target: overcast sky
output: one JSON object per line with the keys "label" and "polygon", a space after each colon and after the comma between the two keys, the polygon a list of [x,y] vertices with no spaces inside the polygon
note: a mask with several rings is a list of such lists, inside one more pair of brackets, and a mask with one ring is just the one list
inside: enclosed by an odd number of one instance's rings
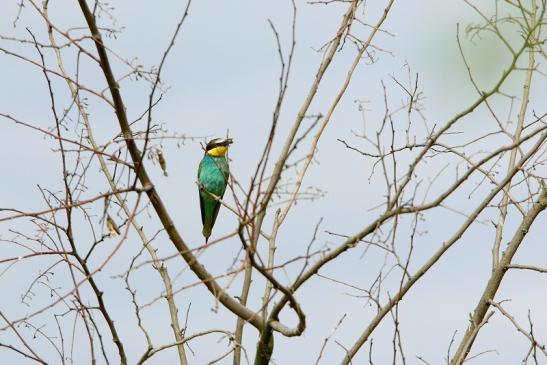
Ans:
{"label": "overcast sky", "polygon": [[[321,141],[316,161],[303,183],[326,192],[321,200],[300,202],[291,213],[278,238],[278,261],[304,254],[316,223],[322,218],[317,245],[342,242],[325,231],[351,235],[368,224],[378,212],[369,210],[383,200],[382,175],[369,179],[373,163],[345,149],[338,137],[356,145],[364,145],[352,132],[362,133],[363,124],[356,100],[367,101],[366,117],[374,125],[383,114],[382,79],[391,93],[394,106],[405,97],[390,76],[406,82],[409,72],[419,75],[419,84],[424,96],[424,114],[430,125],[442,124],[477,98],[458,53],[455,30],[478,18],[463,1],[397,1],[383,28],[391,33],[380,33],[374,43],[386,52],[376,52],[377,63],[360,66]],[[231,135],[235,142],[230,151],[231,171],[240,182],[248,185],[270,125],[277,91],[280,66],[275,40],[268,19],[276,26],[286,53],[289,45],[292,8],[290,1],[193,1],[188,18],[167,61],[162,78],[168,89],[154,112],[155,121],[170,131],[198,137]],[[490,273],[490,252],[494,229],[491,224],[476,224],[407,295],[401,306],[402,332],[408,364],[417,363],[417,354],[434,364],[442,363],[453,332],[463,333]],[[333,339],[350,347],[376,311],[364,305],[359,292],[316,278],[297,292],[309,322],[305,333],[299,338],[276,337],[274,359],[277,364],[313,364],[324,339],[344,314],[348,315]],[[35,132],[0,118],[0,168],[2,172],[1,206],[36,212],[46,207],[37,185],[54,191],[62,189],[61,168],[55,142]],[[114,38],[105,37],[106,45],[122,57],[149,68],[158,64],[186,4],[179,1],[111,1],[116,27],[123,30]],[[311,84],[323,55],[317,50],[332,37],[346,8],[345,4],[311,5],[297,0],[296,54],[274,151],[275,156]],[[185,240],[193,247],[202,244],[200,215],[195,182],[197,166],[203,154],[199,138],[177,147],[173,141],[163,144],[170,176],[164,178],[157,166],[148,163],[156,185]],[[40,70],[0,52],[0,111],[46,129],[53,127],[47,89]],[[113,312],[132,364],[143,352],[145,343],[137,328],[123,280],[112,277],[123,273],[140,244],[134,235],[98,278],[105,290],[105,300]],[[496,298],[513,298],[506,306],[524,324],[530,308],[537,338],[547,342],[547,294],[541,275],[519,273],[508,274]],[[510,323],[496,313],[496,320],[482,330],[473,352],[496,348],[498,352],[485,355],[477,364],[514,364],[521,361],[529,344],[513,330]],[[181,292],[176,299],[182,317],[191,302],[188,333],[221,326],[233,329],[236,321],[227,310],[212,311],[216,302],[202,286]],[[383,261],[384,253],[356,248],[320,272],[368,289]],[[411,269],[416,269],[464,219],[456,213],[446,212],[440,215],[427,215]],[[508,58],[500,46],[486,38],[479,44],[465,43],[480,81],[486,89],[506,66]],[[1,35],[28,38],[27,27],[42,41],[48,41],[44,25],[27,3],[14,30],[13,26],[18,0],[2,3]],[[324,113],[343,80],[354,53],[348,44],[336,57],[309,112]],[[20,263],[0,277],[0,293],[23,292],[48,261]],[[547,253],[542,227],[547,223],[545,213],[534,225],[515,261],[539,265]],[[161,300],[142,312],[157,345],[173,340],[165,304]],[[99,140],[106,142],[118,128],[113,111],[91,95],[88,108]],[[239,248],[238,240],[231,239],[204,253],[203,263],[215,274],[226,272]],[[121,84],[130,121],[146,111],[149,90],[144,83],[128,81]],[[74,2],[51,2],[50,16],[60,28],[84,26],[84,21]],[[133,275],[142,304],[156,298],[162,285],[155,270],[144,268]],[[388,318],[374,333],[374,359],[378,365],[391,361],[392,322]],[[0,300],[0,311],[15,319],[47,302],[45,291],[27,307],[21,304],[19,294]],[[201,364],[215,357],[222,348],[213,337],[193,342],[190,363]],[[220,213],[212,238],[232,232],[238,220],[224,208]],[[82,65],[81,81],[100,90],[106,83],[91,65]],[[482,133],[486,112],[480,110],[457,130],[467,133]],[[323,356],[322,364],[338,363],[344,355],[343,349],[331,341]],[[547,96],[545,80],[541,78],[533,92],[531,108],[540,108]],[[0,39],[1,47],[38,59],[34,48]],[[477,202],[466,198],[472,187],[459,199],[450,200],[451,206],[468,212]],[[96,167],[88,182],[96,193],[108,190]],[[149,364],[175,363],[178,354],[173,350],[156,355]],[[248,325],[245,332],[247,350],[252,363],[256,330]],[[161,256],[173,253],[172,245],[163,234],[155,242]],[[67,89],[62,80],[53,80],[61,106],[66,107]],[[378,19],[381,2],[370,2],[366,18],[371,24]],[[250,306],[257,309],[263,283],[257,276]],[[7,222],[0,224],[0,237],[7,240],[17,223]],[[0,358],[7,363],[25,363],[10,351],[0,350]],[[186,273],[174,283],[178,288],[195,281],[195,276]],[[169,271],[177,273],[186,266],[179,260],[170,260]],[[508,80],[515,94],[520,94],[520,76]],[[368,357],[368,344],[355,360],[361,365]],[[0,245],[0,257],[13,254],[12,247]],[[283,312],[282,321],[295,324],[295,317]],[[157,228],[153,220],[145,229],[151,236]],[[76,59],[67,57],[68,69],[74,70]],[[239,295],[239,280],[231,289],[232,295]],[[0,333],[0,342],[14,338],[10,334]],[[121,74],[124,66],[116,62],[115,71]],[[520,222],[511,219],[507,225],[513,227]],[[88,351],[82,339],[82,353]],[[53,64],[51,52],[46,59]]]}

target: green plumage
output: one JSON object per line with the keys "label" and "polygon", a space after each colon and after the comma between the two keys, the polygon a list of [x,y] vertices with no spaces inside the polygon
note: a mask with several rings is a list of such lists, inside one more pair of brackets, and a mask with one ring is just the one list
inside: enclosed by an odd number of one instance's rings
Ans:
{"label": "green plumage", "polygon": [[207,242],[216,219],[221,205],[214,197],[222,198],[225,192],[228,180],[229,172],[228,162],[226,157],[213,157],[206,153],[205,153],[198,170],[199,197],[200,201],[201,215],[203,226],[202,232]]}

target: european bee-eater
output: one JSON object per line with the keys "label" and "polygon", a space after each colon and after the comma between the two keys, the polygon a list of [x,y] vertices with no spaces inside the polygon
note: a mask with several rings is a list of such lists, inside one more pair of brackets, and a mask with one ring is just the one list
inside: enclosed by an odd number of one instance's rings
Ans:
{"label": "european bee-eater", "polygon": [[229,146],[233,141],[229,138],[216,138],[209,141],[206,146],[204,156],[200,163],[198,170],[198,176],[199,196],[203,228],[202,233],[205,238],[207,243],[219,211],[221,203],[217,200],[222,198],[225,192],[228,181],[229,171],[228,161],[226,155]]}

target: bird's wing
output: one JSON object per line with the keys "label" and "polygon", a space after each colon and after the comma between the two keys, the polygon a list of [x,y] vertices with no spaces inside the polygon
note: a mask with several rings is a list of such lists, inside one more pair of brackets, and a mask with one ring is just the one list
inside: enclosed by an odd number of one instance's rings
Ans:
{"label": "bird's wing", "polygon": [[213,212],[213,214],[211,223],[211,227],[213,227],[215,223],[221,205],[220,202],[217,202],[214,207]]}
{"label": "bird's wing", "polygon": [[[227,160],[225,157],[221,164],[220,160],[217,164],[217,165],[219,169],[222,173],[224,177],[224,190],[220,196],[219,196],[222,201],[228,181],[229,175],[229,169],[228,165]],[[215,222],[220,209],[221,203],[217,201],[214,207],[211,225],[211,227],[213,226]]]}
{"label": "bird's wing", "polygon": [[[219,212],[220,206],[222,205],[221,203],[217,201],[214,207],[212,219],[211,223],[211,227],[213,226],[216,220],[217,216]],[[224,191],[220,197],[220,199],[223,199],[224,193]]]}
{"label": "bird's wing", "polygon": [[203,198],[201,192],[199,192],[199,196],[200,208],[201,213],[202,225],[205,223],[205,210]]}
{"label": "bird's wing", "polygon": [[205,210],[203,198],[201,192],[203,188],[202,188],[200,180],[199,182],[200,177],[200,173],[202,168],[203,163],[203,159],[199,164],[197,176],[198,180],[198,189],[199,197],[200,207],[202,223],[203,225],[205,221]]}

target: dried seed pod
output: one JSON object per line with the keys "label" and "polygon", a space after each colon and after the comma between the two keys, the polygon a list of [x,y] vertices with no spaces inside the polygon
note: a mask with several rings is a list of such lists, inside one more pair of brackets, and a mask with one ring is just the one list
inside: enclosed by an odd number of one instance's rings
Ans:
{"label": "dried seed pod", "polygon": [[161,150],[157,150],[157,156],[158,162],[164,174],[164,176],[168,176],[167,169],[166,160]]}
{"label": "dried seed pod", "polygon": [[107,215],[106,221],[106,225],[108,230],[111,237],[114,237],[120,235],[120,231],[119,228],[115,222],[111,217],[110,215]]}

